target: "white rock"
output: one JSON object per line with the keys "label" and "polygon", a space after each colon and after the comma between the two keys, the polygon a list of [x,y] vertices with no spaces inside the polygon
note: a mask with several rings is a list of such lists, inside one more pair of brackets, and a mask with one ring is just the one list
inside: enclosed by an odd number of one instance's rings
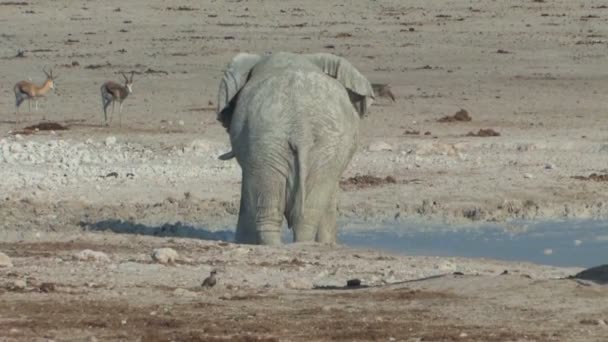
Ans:
{"label": "white rock", "polygon": [[12,288],[14,289],[21,290],[26,288],[27,286],[27,284],[25,280],[20,279],[13,281]]}
{"label": "white rock", "polygon": [[7,267],[12,267],[13,265],[11,260],[9,256],[1,252],[0,253],[0,268]]}
{"label": "white rock", "polygon": [[74,254],[74,258],[81,261],[107,262],[110,262],[110,259],[107,254],[106,254],[102,252],[86,249]]}
{"label": "white rock", "polygon": [[170,263],[174,263],[179,257],[178,253],[173,249],[171,248],[158,248],[153,251],[152,255],[152,259],[156,261],[157,262],[164,264]]}
{"label": "white rock", "polygon": [[550,169],[548,170],[554,169],[556,168],[554,164],[552,163],[548,163],[546,164],[545,165],[545,169]]}
{"label": "white rock", "polygon": [[375,141],[377,142],[372,142],[368,147],[368,151],[372,152],[385,151],[391,151],[393,150],[392,146],[385,142],[381,141]]}
{"label": "white rock", "polygon": [[527,173],[522,176],[526,179],[532,179],[535,177],[531,174]]}
{"label": "white rock", "polygon": [[106,146],[110,146],[114,145],[117,141],[116,137],[112,136],[110,136],[106,138],[105,141]]}

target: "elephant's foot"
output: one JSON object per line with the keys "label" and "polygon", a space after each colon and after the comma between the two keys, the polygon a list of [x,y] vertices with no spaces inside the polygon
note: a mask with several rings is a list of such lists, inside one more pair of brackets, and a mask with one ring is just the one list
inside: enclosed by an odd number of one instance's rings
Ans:
{"label": "elephant's foot", "polygon": [[337,234],[335,229],[319,229],[319,230],[316,237],[316,241],[323,244],[334,245],[336,244],[337,238]]}
{"label": "elephant's foot", "polygon": [[257,238],[254,234],[240,233],[237,229],[237,232],[235,236],[235,243],[244,244],[257,244]]}
{"label": "elephant's foot", "polygon": [[281,234],[280,230],[274,229],[263,229],[263,228],[258,230],[258,243],[262,245],[274,246],[278,246],[281,245]]}
{"label": "elephant's foot", "polygon": [[316,231],[315,227],[310,225],[298,225],[300,226],[294,228],[294,242],[311,242],[315,241]]}

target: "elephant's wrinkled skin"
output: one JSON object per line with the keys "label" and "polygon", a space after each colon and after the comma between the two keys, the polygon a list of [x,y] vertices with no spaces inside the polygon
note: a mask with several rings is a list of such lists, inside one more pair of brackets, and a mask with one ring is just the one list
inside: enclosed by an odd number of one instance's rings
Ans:
{"label": "elephant's wrinkled skin", "polygon": [[277,245],[281,243],[281,228],[284,216],[289,226],[293,230],[295,242],[315,241],[330,244],[336,241],[336,196],[339,180],[356,149],[359,121],[373,101],[373,91],[369,82],[345,59],[329,54],[305,54],[279,53],[263,56],[242,53],[236,56],[229,64],[220,85],[218,111],[218,118],[228,130],[233,150],[220,158],[227,159],[235,156],[242,169],[242,191],[236,238],[238,243]]}

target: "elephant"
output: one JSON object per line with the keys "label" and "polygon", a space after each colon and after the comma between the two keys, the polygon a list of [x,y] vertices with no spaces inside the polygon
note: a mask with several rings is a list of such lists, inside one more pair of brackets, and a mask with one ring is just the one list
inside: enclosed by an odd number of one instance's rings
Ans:
{"label": "elephant", "polygon": [[293,232],[293,242],[317,242],[327,244],[335,243],[337,236],[337,194],[340,178],[352,158],[357,146],[360,119],[365,116],[374,99],[374,93],[370,83],[347,59],[328,53],[304,54],[278,52],[264,55],[238,53],[228,64],[219,86],[217,118],[229,134],[232,150],[219,158],[225,160],[236,158],[242,172],[241,195],[235,238],[235,242],[246,244],[280,245],[284,217]]}

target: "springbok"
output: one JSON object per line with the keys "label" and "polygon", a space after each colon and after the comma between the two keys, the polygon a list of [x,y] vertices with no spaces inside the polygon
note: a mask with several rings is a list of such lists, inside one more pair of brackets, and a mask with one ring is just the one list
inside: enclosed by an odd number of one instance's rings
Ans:
{"label": "springbok", "polygon": [[[121,73],[125,81],[124,85],[111,81],[105,82],[101,87],[101,95],[102,103],[104,114],[104,121],[106,126],[109,125],[107,117],[107,108],[111,102],[112,104],[112,115],[114,112],[115,102],[118,101],[120,106],[119,107],[119,114],[120,126],[122,126],[122,109],[123,101],[132,93],[133,77],[135,72],[132,70],[130,80],[122,71]],[[110,122],[111,124],[113,114],[110,118]]]}
{"label": "springbok", "polygon": [[23,80],[16,83],[14,87],[15,99],[15,104],[16,108],[15,111],[16,115],[19,111],[19,108],[23,101],[27,99],[28,101],[28,109],[31,113],[31,100],[34,99],[35,103],[35,109],[38,110],[38,98],[43,97],[52,89],[54,89],[54,80],[58,77],[55,75],[54,77],[52,70],[48,74],[43,67],[43,71],[47,78],[42,86],[38,86],[31,82]]}
{"label": "springbok", "polygon": [[384,97],[389,98],[394,102],[396,101],[390,85],[388,84],[383,84],[375,83],[371,85],[374,92],[374,94],[378,97]]}

